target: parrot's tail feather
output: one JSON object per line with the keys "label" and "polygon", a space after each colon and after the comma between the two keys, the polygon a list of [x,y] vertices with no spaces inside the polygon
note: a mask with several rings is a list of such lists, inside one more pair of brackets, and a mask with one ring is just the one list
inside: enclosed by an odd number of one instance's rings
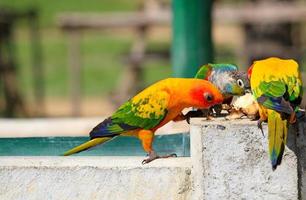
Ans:
{"label": "parrot's tail feather", "polygon": [[100,138],[95,138],[78,146],[71,149],[64,153],[63,156],[68,156],[73,154],[78,153],[82,151],[86,150],[98,145],[106,142],[112,139],[114,137],[102,137]]}
{"label": "parrot's tail feather", "polygon": [[278,167],[277,166],[281,164],[281,162],[287,138],[287,131],[288,133],[287,126],[287,120],[283,120],[278,112],[269,109],[268,114],[268,123],[269,143],[269,152],[273,171],[274,170]]}

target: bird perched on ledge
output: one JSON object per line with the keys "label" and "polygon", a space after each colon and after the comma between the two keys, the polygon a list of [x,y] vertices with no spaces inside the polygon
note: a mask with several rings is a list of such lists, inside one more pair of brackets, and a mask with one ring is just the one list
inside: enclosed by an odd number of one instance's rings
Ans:
{"label": "bird perched on ledge", "polygon": [[182,114],[182,110],[185,108],[192,107],[201,109],[208,108],[213,105],[220,104],[223,100],[223,96],[213,84],[207,81],[198,79],[170,78],[168,79],[162,80],[150,86],[135,96],[119,107],[117,111],[110,117],[106,119],[95,127],[90,133],[90,141],[80,145],[64,153],[65,156],[80,152],[110,140],[115,137],[122,135],[136,136],[141,140],[143,148],[149,155],[148,159],[143,160],[143,164],[148,163],[155,159],[175,156],[175,154],[161,156],[157,155],[152,146],[155,131],[167,123],[172,120],[175,121],[185,120],[187,116]]}
{"label": "bird perched on ledge", "polygon": [[[195,76],[195,78],[207,80],[214,84],[221,92],[223,94],[224,100],[222,103],[228,105],[229,108],[231,103],[234,96],[239,96],[244,95],[247,90],[250,90],[250,86],[246,71],[244,72],[238,71],[237,65],[229,64],[207,64],[202,66],[199,70]],[[220,115],[222,108],[222,104],[218,104],[213,106],[210,111],[203,110],[203,112],[208,114],[209,118],[212,113],[212,108],[216,113],[216,115]]]}
{"label": "bird perched on ledge", "polygon": [[286,60],[273,57],[263,60],[255,61],[248,71],[248,75],[250,79],[252,92],[259,105],[259,112],[260,118],[258,122],[258,126],[262,131],[262,122],[268,121],[269,152],[273,171],[282,163],[281,162],[287,138],[288,128],[287,120],[290,123],[295,123],[297,115],[300,115],[299,108],[302,98],[302,82],[298,64],[293,60]]}

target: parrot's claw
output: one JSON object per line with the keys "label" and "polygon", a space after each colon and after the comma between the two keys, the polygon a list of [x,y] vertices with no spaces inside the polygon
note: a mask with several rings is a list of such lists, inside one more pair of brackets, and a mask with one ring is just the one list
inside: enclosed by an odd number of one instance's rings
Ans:
{"label": "parrot's claw", "polygon": [[290,115],[289,122],[290,124],[294,124],[295,123],[297,119],[296,118],[295,112],[294,112]]}
{"label": "parrot's claw", "polygon": [[215,120],[214,119],[214,117],[210,115],[208,115],[206,119],[209,121]]}
{"label": "parrot's claw", "polygon": [[190,117],[186,117],[186,121],[189,125],[190,123]]}
{"label": "parrot's claw", "polygon": [[190,111],[184,115],[184,117],[186,120],[189,125],[190,123],[190,118],[195,117],[202,117],[203,115],[202,111],[200,110],[193,110],[191,111]]}
{"label": "parrot's claw", "polygon": [[153,151],[149,153],[149,158],[143,160],[142,162],[143,166],[145,164],[151,163],[150,162],[157,159],[164,158],[176,157],[178,156],[174,153],[168,155],[160,156],[158,155]]}
{"label": "parrot's claw", "polygon": [[265,137],[264,132],[262,126],[263,121],[260,119],[259,119],[257,123],[257,127],[260,129],[263,136],[264,137]]}

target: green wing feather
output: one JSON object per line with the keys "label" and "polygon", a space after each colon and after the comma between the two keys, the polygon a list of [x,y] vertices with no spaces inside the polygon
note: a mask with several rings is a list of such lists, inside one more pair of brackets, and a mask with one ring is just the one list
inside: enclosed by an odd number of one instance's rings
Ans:
{"label": "green wing feather", "polygon": [[286,82],[288,86],[288,89],[289,101],[293,101],[298,98],[302,96],[303,94],[302,86],[302,82],[299,77],[289,76],[287,76]]}
{"label": "green wing feather", "polygon": [[[301,80],[297,77],[290,76],[286,76],[286,78],[276,80],[266,81],[261,81],[257,88],[253,89],[255,98],[259,97],[263,94],[268,95],[266,96],[277,97],[284,96],[285,100],[289,101],[293,101],[302,96],[302,84]],[[273,77],[272,75],[271,79],[275,79],[274,75]]]}
{"label": "green wing feather", "polygon": [[237,66],[236,66],[232,64],[224,64],[220,63],[222,64],[207,64],[202,66],[198,71],[194,78],[201,79],[207,79],[211,72],[215,70],[218,71],[236,71],[238,70]]}
{"label": "green wing feather", "polygon": [[271,97],[280,97],[284,95],[286,91],[286,87],[285,83],[282,82],[278,80],[279,81],[273,81],[267,82],[263,81],[259,84],[259,88],[263,94],[264,94]]}
{"label": "green wing feather", "polygon": [[199,79],[207,79],[209,72],[212,70],[212,66],[209,64],[207,64],[201,67],[200,68],[194,78]]}
{"label": "green wing feather", "polygon": [[140,98],[134,98],[130,100],[124,104],[113,114],[111,118],[114,124],[127,124],[127,125],[145,129],[151,129],[157,126],[165,117],[167,113],[167,108],[169,101],[169,94],[166,92],[158,92],[156,93],[149,93],[145,95]]}
{"label": "green wing feather", "polygon": [[300,104],[302,93],[302,86],[300,81],[297,81],[297,79],[292,77],[287,77],[287,81],[282,79],[270,81],[261,81],[257,88],[253,89],[253,93],[258,102],[268,108],[271,109],[289,114],[294,110],[298,109],[298,105]]}
{"label": "green wing feather", "polygon": [[110,140],[123,132],[140,129],[151,129],[155,127],[166,117],[167,113],[167,108],[170,98],[168,93],[164,91],[154,91],[152,92],[148,91],[136,96],[124,104],[109,118],[105,120],[98,125],[90,132],[91,140],[72,149],[62,154],[66,156],[86,150],[95,146],[106,142]]}
{"label": "green wing feather", "polygon": [[229,70],[231,71],[238,70],[238,67],[237,66],[233,64],[220,63],[216,64],[208,64],[212,66],[212,68],[216,69],[225,70]]}

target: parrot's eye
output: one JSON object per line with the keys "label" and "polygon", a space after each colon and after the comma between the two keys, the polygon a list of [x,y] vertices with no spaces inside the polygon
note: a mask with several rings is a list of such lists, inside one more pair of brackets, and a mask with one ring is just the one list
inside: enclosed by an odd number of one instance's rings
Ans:
{"label": "parrot's eye", "polygon": [[212,102],[213,100],[213,95],[210,93],[204,93],[204,99],[208,102]]}
{"label": "parrot's eye", "polygon": [[244,87],[244,84],[242,80],[240,79],[238,79],[237,82],[238,86],[242,88]]}

